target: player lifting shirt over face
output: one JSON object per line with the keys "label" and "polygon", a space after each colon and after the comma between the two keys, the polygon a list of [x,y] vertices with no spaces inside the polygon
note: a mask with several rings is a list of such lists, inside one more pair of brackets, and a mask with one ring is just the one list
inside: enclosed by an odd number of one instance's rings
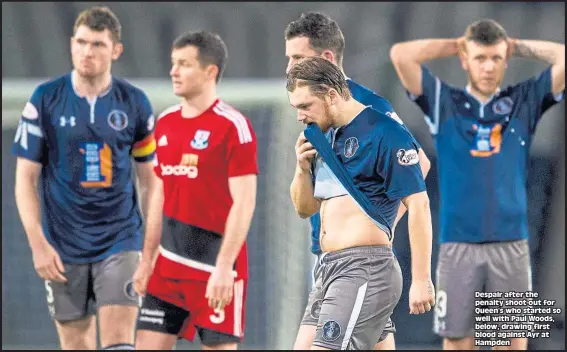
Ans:
{"label": "player lifting shirt over face", "polygon": [[[418,157],[417,145],[409,132],[396,120],[353,99],[344,75],[337,66],[325,59],[313,57],[301,60],[292,67],[286,79],[290,102],[298,111],[298,120],[311,126],[300,136],[296,145],[297,169],[294,181],[298,190],[292,199],[297,211],[308,215],[319,211],[321,215],[321,294],[322,302],[320,307],[316,333],[311,349],[369,349],[374,346],[400,298],[402,287],[402,273],[390,245],[393,224],[401,202],[408,208],[410,239],[412,249],[412,284],[410,290],[410,313],[420,314],[430,310],[434,302],[434,292],[430,277],[431,255],[431,219],[428,199]],[[356,189],[369,199],[376,210],[371,216],[362,207],[355,194],[348,190],[339,176],[343,167],[347,178],[352,180]],[[332,127],[332,133],[324,135]],[[313,185],[311,173],[315,180]]]}

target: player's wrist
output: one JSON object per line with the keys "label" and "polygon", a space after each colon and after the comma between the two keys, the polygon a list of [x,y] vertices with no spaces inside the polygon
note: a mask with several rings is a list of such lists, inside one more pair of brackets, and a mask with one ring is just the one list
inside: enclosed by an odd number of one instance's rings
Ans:
{"label": "player's wrist", "polygon": [[231,271],[233,266],[233,262],[232,264],[229,260],[225,260],[223,259],[221,260],[217,260],[215,266],[218,270],[227,271]]}
{"label": "player's wrist", "polygon": [[432,281],[430,272],[418,272],[416,273],[412,273],[412,283],[427,282],[428,282]]}

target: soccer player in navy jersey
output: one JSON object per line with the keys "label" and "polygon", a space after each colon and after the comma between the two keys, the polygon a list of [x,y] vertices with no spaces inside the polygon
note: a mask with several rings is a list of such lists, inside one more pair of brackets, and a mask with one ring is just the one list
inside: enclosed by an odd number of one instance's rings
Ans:
{"label": "soccer player in navy jersey", "polygon": [[[493,20],[480,20],[468,26],[463,37],[455,39],[426,39],[397,43],[391,49],[390,56],[401,81],[409,96],[424,113],[437,149],[441,200],[440,219],[440,250],[437,268],[437,303],[435,311],[434,331],[444,338],[442,346],[446,349],[474,349],[474,310],[475,292],[523,292],[532,290],[530,261],[528,243],[526,184],[528,155],[534,133],[543,113],[564,98],[565,80],[565,48],[563,44],[546,41],[513,39],[508,36],[502,26]],[[541,74],[512,85],[500,88],[508,62],[513,55],[521,57],[542,60],[550,65]],[[446,83],[431,73],[424,64],[430,60],[457,55],[469,79],[464,89]],[[509,349],[527,349],[527,338],[512,338]]]}
{"label": "soccer player in navy jersey", "polygon": [[306,215],[321,212],[321,275],[315,286],[318,290],[317,329],[310,349],[346,349],[367,350],[375,346],[400,298],[402,287],[402,273],[391,247],[392,229],[400,204],[404,203],[408,211],[409,234],[411,249],[412,281],[410,291],[410,314],[422,314],[430,310],[434,303],[434,290],[431,278],[431,246],[432,234],[429,202],[419,162],[417,144],[409,132],[400,122],[353,99],[343,74],[337,66],[320,56],[300,60],[290,69],[287,80],[290,104],[298,110],[297,120],[309,125],[296,146],[297,171],[293,181],[295,190],[292,200],[297,211]]}
{"label": "soccer player in navy jersey", "polygon": [[[286,55],[288,62],[286,73],[300,59],[308,57],[322,57],[339,66],[344,73],[342,67],[345,42],[343,34],[337,23],[325,14],[315,12],[303,13],[300,18],[289,23],[285,30],[285,37]],[[314,337],[318,318],[318,309],[320,301],[320,293],[316,284],[320,277],[320,270],[319,259],[313,269],[313,285],[294,348],[301,349],[309,348]],[[345,75],[348,86],[354,99],[401,122],[388,100],[378,95],[374,92],[349,78]],[[395,350],[395,341],[394,337],[395,325],[390,318],[374,349]],[[312,227],[311,236],[312,240],[311,251],[319,258],[321,254],[320,241],[320,214],[317,212],[308,218]],[[430,162],[420,146],[414,139],[418,147],[419,164],[425,178],[430,168]],[[405,206],[401,203],[394,225],[394,231],[397,224],[406,211]]]}
{"label": "soccer player in navy jersey", "polygon": [[[95,7],[83,11],[76,20],[71,40],[72,72],[39,85],[24,108],[17,130],[12,150],[17,157],[15,193],[18,210],[32,251],[34,266],[39,276],[45,280],[48,307],[57,328],[62,349],[97,349],[96,312],[100,329],[100,343],[103,349],[134,349],[134,336],[139,300],[133,288],[133,276],[138,265],[142,243],[143,224],[132,176],[132,156],[135,160],[144,209],[151,208],[155,202],[157,184],[154,180],[152,163],[156,146],[153,136],[154,118],[149,100],[141,90],[111,74],[111,64],[122,54],[121,27],[116,15],[106,7]],[[155,221],[151,217],[145,220],[149,229]]]}

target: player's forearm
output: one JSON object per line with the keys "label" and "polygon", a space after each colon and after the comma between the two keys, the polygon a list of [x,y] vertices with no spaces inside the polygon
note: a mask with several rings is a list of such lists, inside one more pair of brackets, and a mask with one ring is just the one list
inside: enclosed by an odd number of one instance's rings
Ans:
{"label": "player's forearm", "polygon": [[405,61],[412,61],[419,64],[436,59],[446,57],[458,55],[458,50],[457,39],[419,39],[421,40],[416,40],[397,43],[392,47],[390,54],[391,57],[394,62]]}
{"label": "player's forearm", "polygon": [[161,240],[163,217],[163,206],[164,198],[162,185],[160,181],[147,189],[145,206],[146,212],[145,222],[146,226],[145,231],[145,237],[141,260],[153,266],[157,257],[159,245]]}
{"label": "player's forearm", "polygon": [[219,252],[217,256],[216,265],[218,267],[232,268],[236,260],[247,237],[250,227],[255,207],[255,192],[250,192],[247,196],[234,202],[229,212],[226,224],[222,243]]}
{"label": "player's forearm", "polygon": [[17,180],[15,186],[15,197],[18,210],[29,244],[32,249],[38,248],[48,242],[44,236],[41,224],[41,211],[39,197],[36,182],[25,180]]}
{"label": "player's forearm", "polygon": [[432,229],[431,216],[428,197],[426,196],[408,205],[408,216],[409,238],[411,253],[411,262],[412,280],[429,280],[431,276],[432,233]]}
{"label": "player's forearm", "polygon": [[298,167],[295,172],[294,178],[290,187],[290,195],[296,211],[301,218],[307,218],[319,211],[320,203],[313,195],[313,187],[310,173],[302,170]]}
{"label": "player's forearm", "polygon": [[552,65],[559,64],[565,64],[565,48],[564,44],[557,43],[549,41],[531,40],[512,39],[514,46],[514,55],[525,58],[542,60]]}

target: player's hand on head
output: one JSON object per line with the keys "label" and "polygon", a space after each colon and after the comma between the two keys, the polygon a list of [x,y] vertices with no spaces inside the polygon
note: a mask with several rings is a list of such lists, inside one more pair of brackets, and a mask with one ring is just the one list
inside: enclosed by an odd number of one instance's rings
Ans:
{"label": "player's hand on head", "polygon": [[422,314],[426,312],[430,311],[435,304],[435,289],[431,279],[427,280],[412,280],[409,295],[409,302],[410,314]]}
{"label": "player's hand on head", "polygon": [[457,49],[457,55],[460,55],[466,53],[466,37],[462,36],[456,39]]}
{"label": "player's hand on head", "polygon": [[152,273],[153,269],[153,264],[147,261],[144,260],[140,261],[136,270],[133,276],[133,286],[136,293],[141,296],[145,296],[149,279]]}
{"label": "player's hand on head", "polygon": [[62,283],[67,282],[67,280],[63,274],[65,270],[63,263],[57,251],[47,242],[40,247],[32,250],[33,261],[35,270],[42,279]]}
{"label": "player's hand on head", "polygon": [[311,161],[316,154],[316,150],[313,146],[306,138],[303,132],[301,132],[296,143],[295,148],[296,156],[298,165],[302,170],[306,171],[310,170],[311,165]]}
{"label": "player's hand on head", "polygon": [[219,309],[221,310],[231,302],[233,294],[234,280],[233,272],[231,267],[224,267],[216,266],[208,281],[205,296],[208,299],[209,305],[212,309]]}

